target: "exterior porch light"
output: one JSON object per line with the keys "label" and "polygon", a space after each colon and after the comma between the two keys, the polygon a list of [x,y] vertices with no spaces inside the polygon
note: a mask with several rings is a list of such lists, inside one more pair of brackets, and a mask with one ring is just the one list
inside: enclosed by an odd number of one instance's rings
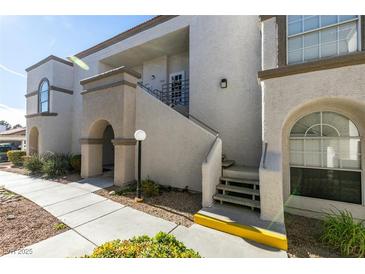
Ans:
{"label": "exterior porch light", "polygon": [[228,86],[228,82],[226,78],[222,78],[224,79],[221,79],[220,83],[220,87],[223,88],[227,88]]}
{"label": "exterior porch light", "polygon": [[142,141],[146,139],[146,133],[142,130],[137,130],[134,134],[135,139],[138,141],[138,173],[137,188],[135,200],[137,202],[142,202],[143,200],[141,193],[141,165]]}

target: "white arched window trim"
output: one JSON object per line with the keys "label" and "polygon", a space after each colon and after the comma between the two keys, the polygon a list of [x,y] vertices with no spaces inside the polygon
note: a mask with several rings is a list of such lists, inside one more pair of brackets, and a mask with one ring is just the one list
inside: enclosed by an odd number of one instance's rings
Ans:
{"label": "white arched window trim", "polygon": [[[290,166],[293,167],[312,168],[338,170],[361,171],[361,148],[358,144],[361,140],[358,129],[351,120],[341,114],[333,112],[315,112],[320,114],[320,123],[308,125],[302,137],[291,133],[290,138]],[[343,135],[336,125],[327,123],[323,123],[323,113],[331,113],[346,118],[356,129],[356,133],[348,136]],[[333,159],[338,159],[338,166],[328,165],[326,158],[328,159],[328,150],[332,149],[334,149]],[[327,127],[331,128],[336,132],[338,136],[324,136],[322,131],[323,127]],[[317,155],[320,159],[320,164],[311,163],[309,155]],[[308,133],[316,127],[320,128],[319,136],[310,136]],[[344,150],[341,146],[346,143],[346,139],[348,141],[348,145],[353,147],[353,150],[344,152]],[[355,161],[356,158],[356,167],[352,166],[353,167],[346,166],[345,161]],[[303,161],[293,161],[294,158],[298,159],[299,155],[302,157]],[[338,145],[336,147],[327,146],[325,145],[332,141],[332,145]],[[303,117],[296,122],[293,127],[303,118],[316,113],[312,113]],[[318,145],[318,149],[313,148],[314,144]],[[297,144],[292,145],[297,140]],[[301,149],[297,148],[301,145]],[[354,148],[358,145],[358,148]]]}
{"label": "white arched window trim", "polygon": [[50,98],[50,86],[49,81],[47,78],[43,78],[40,83],[39,85],[38,92],[38,112],[40,113],[45,112],[49,112],[50,108],[49,100]]}
{"label": "white arched window trim", "polygon": [[326,111],[324,112],[315,112],[307,115],[298,120],[291,129],[289,140],[290,152],[289,162],[290,172],[290,183],[289,190],[291,195],[302,196],[364,205],[365,196],[364,191],[363,174],[361,158],[361,144],[362,138],[357,127],[350,119],[343,115],[335,112]]}
{"label": "white arched window trim", "polygon": [[308,131],[313,129],[313,128],[317,126],[324,127],[322,126],[327,126],[332,128],[337,132],[338,136],[342,136],[341,135],[338,129],[335,127],[329,124],[325,124],[324,123],[320,124],[315,124],[308,128],[305,133],[305,137],[311,137],[309,136],[308,135]]}

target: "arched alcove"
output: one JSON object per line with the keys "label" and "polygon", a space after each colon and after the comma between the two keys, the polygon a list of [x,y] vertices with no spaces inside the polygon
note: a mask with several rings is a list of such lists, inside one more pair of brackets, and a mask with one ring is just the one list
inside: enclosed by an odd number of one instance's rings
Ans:
{"label": "arched alcove", "polygon": [[33,127],[30,129],[29,136],[29,142],[28,144],[29,148],[28,150],[30,155],[34,154],[38,154],[39,150],[39,132],[37,128],[38,127]]}
{"label": "arched alcove", "polygon": [[347,98],[330,98],[325,97],[306,102],[289,112],[282,126],[282,173],[284,206],[293,212],[303,211],[323,213],[334,209],[349,210],[356,218],[363,218],[363,212],[365,196],[364,188],[365,182],[363,174],[365,160],[364,156],[365,112],[365,107],[363,103]]}

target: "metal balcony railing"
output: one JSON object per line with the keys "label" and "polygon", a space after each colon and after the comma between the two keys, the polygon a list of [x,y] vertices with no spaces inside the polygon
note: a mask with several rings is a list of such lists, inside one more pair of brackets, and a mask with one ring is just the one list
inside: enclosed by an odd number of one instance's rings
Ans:
{"label": "metal balcony railing", "polygon": [[147,85],[146,85],[141,82],[138,83],[139,86],[152,95],[164,103],[171,107],[181,106],[187,108],[189,107],[189,80],[181,80],[166,84],[162,85],[162,90],[157,89],[153,89]]}
{"label": "metal balcony railing", "polygon": [[188,107],[189,105],[189,80],[187,79],[185,80],[180,80],[169,83],[162,85],[162,101],[171,107],[180,106]]}

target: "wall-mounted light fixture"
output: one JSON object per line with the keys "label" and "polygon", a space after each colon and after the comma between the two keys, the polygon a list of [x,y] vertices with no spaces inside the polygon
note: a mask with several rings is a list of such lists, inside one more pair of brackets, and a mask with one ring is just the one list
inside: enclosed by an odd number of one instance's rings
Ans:
{"label": "wall-mounted light fixture", "polygon": [[220,87],[223,88],[227,88],[228,86],[228,82],[226,78],[222,78],[224,79],[221,79],[220,83]]}

